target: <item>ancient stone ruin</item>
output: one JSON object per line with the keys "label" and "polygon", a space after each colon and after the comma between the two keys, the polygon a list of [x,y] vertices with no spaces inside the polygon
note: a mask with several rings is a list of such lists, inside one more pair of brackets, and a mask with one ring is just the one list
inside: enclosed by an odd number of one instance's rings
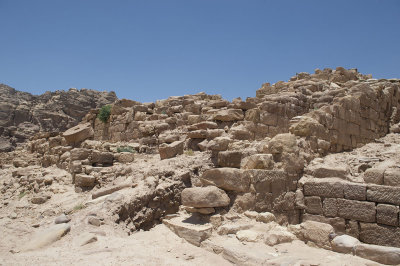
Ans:
{"label": "ancient stone ruin", "polygon": [[[350,265],[374,265],[370,262],[393,265],[400,264],[400,230],[399,225],[400,187],[400,79],[373,79],[371,75],[359,74],[357,69],[316,70],[314,74],[298,73],[287,82],[265,83],[256,93],[256,97],[226,101],[219,96],[202,93],[169,98],[151,103],[142,103],[125,99],[112,101],[110,114],[105,122],[98,118],[102,107],[111,101],[106,101],[87,112],[79,124],[66,128],[60,133],[43,129],[14,151],[0,153],[1,224],[6,227],[1,234],[11,234],[16,231],[8,225],[17,221],[31,226],[20,235],[24,241],[4,244],[11,236],[5,237],[0,250],[6,265],[14,259],[24,264],[32,254],[42,254],[51,248],[57,252],[66,248],[71,241],[78,244],[72,246],[71,254],[85,250],[83,257],[90,253],[90,246],[99,249],[102,243],[114,246],[117,232],[124,236],[125,243],[152,238],[155,233],[168,236],[171,246],[189,250],[195,255],[178,255],[177,251],[160,251],[160,255],[173,264],[302,265],[337,265],[344,260]],[[150,250],[156,246],[165,247],[165,243],[148,244]],[[129,261],[109,259],[109,263],[125,263]],[[150,264],[159,264],[154,254],[148,257],[153,259]],[[79,262],[71,255],[67,262]],[[132,258],[143,256],[135,253]],[[37,233],[43,227],[48,230]]]}

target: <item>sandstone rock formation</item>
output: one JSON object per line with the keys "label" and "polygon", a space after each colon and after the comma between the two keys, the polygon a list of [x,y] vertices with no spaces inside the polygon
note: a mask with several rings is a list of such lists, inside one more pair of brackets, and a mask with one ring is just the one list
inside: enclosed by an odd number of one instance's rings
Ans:
{"label": "sandstone rock formation", "polygon": [[62,132],[69,128],[78,124],[81,120],[91,109],[100,107],[107,104],[113,103],[117,98],[114,92],[99,92],[94,90],[82,89],[81,90],[73,89],[66,91],[47,92],[41,95],[33,95],[29,93],[18,91],[4,84],[0,84],[0,151],[12,151],[17,144],[25,141],[38,132]]}

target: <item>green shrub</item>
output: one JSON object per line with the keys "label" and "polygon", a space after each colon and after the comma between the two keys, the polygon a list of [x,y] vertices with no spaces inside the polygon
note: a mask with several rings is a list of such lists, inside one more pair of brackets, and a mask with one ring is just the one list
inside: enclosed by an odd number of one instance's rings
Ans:
{"label": "green shrub", "polygon": [[111,112],[111,105],[106,105],[102,107],[101,108],[98,115],[99,120],[100,120],[104,123],[106,123],[108,120],[110,116]]}
{"label": "green shrub", "polygon": [[122,152],[126,152],[133,153],[136,151],[132,148],[134,147],[126,146],[124,147],[118,147],[117,150],[118,153]]}
{"label": "green shrub", "polygon": [[193,156],[194,155],[194,151],[191,149],[189,149],[185,151],[185,155],[189,156]]}

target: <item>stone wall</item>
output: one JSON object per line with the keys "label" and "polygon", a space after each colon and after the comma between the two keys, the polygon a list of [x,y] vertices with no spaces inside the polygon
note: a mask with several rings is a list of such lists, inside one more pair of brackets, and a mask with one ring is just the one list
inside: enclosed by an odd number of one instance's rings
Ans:
{"label": "stone wall", "polygon": [[304,182],[303,187],[305,209],[305,213],[302,220],[312,220],[328,222],[340,233],[345,233],[358,238],[363,242],[373,244],[400,247],[399,209],[400,201],[400,187],[384,186],[380,185],[356,183],[339,180],[329,180],[312,178]]}

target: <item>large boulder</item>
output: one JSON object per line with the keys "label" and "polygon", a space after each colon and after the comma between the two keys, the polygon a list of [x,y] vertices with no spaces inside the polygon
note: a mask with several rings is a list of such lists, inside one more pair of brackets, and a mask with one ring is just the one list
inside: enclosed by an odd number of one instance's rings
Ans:
{"label": "large boulder", "polygon": [[240,192],[244,192],[249,190],[250,180],[248,175],[242,175],[242,170],[234,168],[219,168],[215,169],[212,169],[205,171],[201,177],[201,183],[208,185],[214,185],[222,189]]}
{"label": "large boulder", "polygon": [[63,133],[63,136],[68,144],[73,144],[81,142],[89,138],[93,137],[94,133],[94,131],[90,123],[86,123],[84,124],[80,124],[69,129]]}
{"label": "large boulder", "polygon": [[221,207],[228,206],[230,202],[228,195],[222,190],[214,186],[210,186],[206,187],[199,187],[187,188],[182,191],[181,195],[182,205],[186,206],[198,208]]}

